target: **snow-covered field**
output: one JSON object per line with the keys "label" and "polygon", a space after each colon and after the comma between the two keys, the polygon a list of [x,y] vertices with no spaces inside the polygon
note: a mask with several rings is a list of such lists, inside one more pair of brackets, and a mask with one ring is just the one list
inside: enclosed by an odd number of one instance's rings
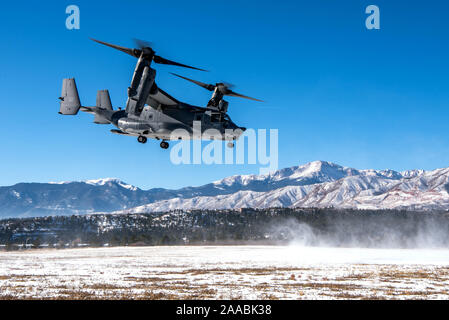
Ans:
{"label": "snow-covered field", "polygon": [[44,298],[63,299],[279,299],[449,299],[449,250],[416,250],[303,247],[287,246],[185,246],[165,247],[127,247],[54,250],[35,250],[15,252],[0,252],[0,299]]}

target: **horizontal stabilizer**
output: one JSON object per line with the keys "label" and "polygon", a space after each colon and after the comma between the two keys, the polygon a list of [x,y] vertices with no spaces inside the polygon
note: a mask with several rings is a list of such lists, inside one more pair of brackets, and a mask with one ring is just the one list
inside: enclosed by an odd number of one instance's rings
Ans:
{"label": "horizontal stabilizer", "polygon": [[76,115],[81,107],[79,96],[74,77],[69,79],[63,79],[63,83],[61,97],[59,97],[60,101],[60,109],[59,113],[65,115]]}
{"label": "horizontal stabilizer", "polygon": [[84,112],[93,114],[95,113],[95,109],[94,108],[96,107],[85,107],[83,106],[79,109]]}
{"label": "horizontal stabilizer", "polygon": [[95,117],[93,122],[97,124],[108,124],[112,123],[106,118],[104,113],[105,113],[104,109],[97,107],[85,107],[83,106],[79,109],[83,112],[89,113],[94,115]]}

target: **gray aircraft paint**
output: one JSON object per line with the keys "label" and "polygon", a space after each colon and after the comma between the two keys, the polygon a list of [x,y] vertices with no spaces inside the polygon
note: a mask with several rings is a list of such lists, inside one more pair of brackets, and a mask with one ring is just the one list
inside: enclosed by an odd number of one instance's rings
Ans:
{"label": "gray aircraft paint", "polygon": [[[96,107],[81,106],[79,97],[74,78],[63,79],[62,93],[60,99],[60,114],[67,115],[76,115],[79,110],[95,115],[94,122],[98,124],[113,124],[117,129],[111,129],[112,133],[139,137],[139,142],[145,143],[147,138],[152,138],[160,140],[181,139],[202,139],[202,135],[195,135],[193,129],[194,121],[200,121],[202,133],[209,129],[214,129],[222,134],[214,139],[235,141],[246,129],[233,123],[227,114],[228,103],[222,99],[224,95],[237,96],[254,100],[256,99],[238,94],[228,89],[224,84],[208,85],[181,76],[181,77],[213,91],[212,98],[206,107],[200,107],[187,104],[177,100],[158,87],[155,82],[156,70],[150,67],[151,62],[175,65],[195,69],[202,70],[165,59],[156,55],[150,47],[144,47],[140,49],[130,49],[93,40],[102,44],[109,46],[138,58],[130,86],[128,90],[128,97],[125,110],[113,110],[108,90],[101,90],[97,91]],[[187,132],[173,138],[171,134],[174,130]],[[229,134],[232,129],[235,133]]]}
{"label": "gray aircraft paint", "polygon": [[64,79],[63,82],[62,91],[60,99],[60,109],[59,113],[66,115],[76,115],[81,107],[79,96],[74,77],[69,79]]}

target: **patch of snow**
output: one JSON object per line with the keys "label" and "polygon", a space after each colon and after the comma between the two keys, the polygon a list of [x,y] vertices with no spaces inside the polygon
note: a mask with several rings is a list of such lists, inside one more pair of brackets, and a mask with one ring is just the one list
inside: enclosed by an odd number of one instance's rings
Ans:
{"label": "patch of snow", "polygon": [[137,187],[133,186],[134,185],[127,184],[120,180],[121,179],[113,178],[101,178],[103,179],[89,180],[81,181],[87,184],[99,186],[103,186],[109,184],[116,184],[126,189],[134,191],[137,190]]}

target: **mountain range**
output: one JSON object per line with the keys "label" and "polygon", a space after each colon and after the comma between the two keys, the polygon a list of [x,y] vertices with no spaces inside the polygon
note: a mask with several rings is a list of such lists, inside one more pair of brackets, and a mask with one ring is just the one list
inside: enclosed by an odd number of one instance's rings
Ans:
{"label": "mountain range", "polygon": [[412,170],[401,172],[390,170],[359,170],[324,161],[315,161],[304,165],[282,169],[266,175],[241,175],[233,176],[198,187],[189,187],[173,190],[158,188],[143,190],[113,178],[75,182],[31,183],[20,183],[12,186],[0,187],[0,218],[97,213],[101,212],[122,213],[135,213],[165,211],[180,209],[222,209],[251,207],[256,208],[281,207],[324,207],[370,209],[449,210],[449,167],[430,171]]}

